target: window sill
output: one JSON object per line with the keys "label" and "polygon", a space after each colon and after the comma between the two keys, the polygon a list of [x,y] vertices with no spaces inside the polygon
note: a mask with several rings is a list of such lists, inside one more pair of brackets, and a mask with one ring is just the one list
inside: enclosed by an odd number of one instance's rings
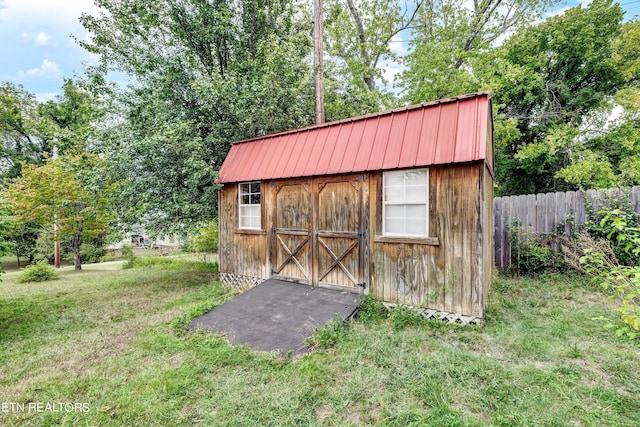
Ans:
{"label": "window sill", "polygon": [[409,244],[417,244],[435,246],[439,246],[440,244],[438,237],[411,237],[389,236],[374,236],[374,243],[386,243]]}
{"label": "window sill", "polygon": [[241,229],[239,228],[235,230],[235,234],[239,234],[258,235],[265,235],[267,234],[265,230],[255,229]]}

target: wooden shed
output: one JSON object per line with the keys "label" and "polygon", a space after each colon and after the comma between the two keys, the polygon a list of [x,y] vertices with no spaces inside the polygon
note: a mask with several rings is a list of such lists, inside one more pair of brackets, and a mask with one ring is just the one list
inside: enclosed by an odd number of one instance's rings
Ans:
{"label": "wooden shed", "polygon": [[418,307],[429,315],[451,318],[483,318],[493,264],[493,211],[494,152],[491,98],[489,93],[477,93],[299,129],[238,142],[233,145],[220,170],[219,241],[220,270],[223,281],[247,288],[271,277],[297,282],[304,286],[330,287],[368,294],[387,303]]}

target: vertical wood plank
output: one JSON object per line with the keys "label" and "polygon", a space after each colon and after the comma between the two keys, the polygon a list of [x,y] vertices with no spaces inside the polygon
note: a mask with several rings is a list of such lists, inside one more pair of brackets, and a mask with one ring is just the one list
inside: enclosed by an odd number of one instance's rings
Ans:
{"label": "vertical wood plank", "polygon": [[631,197],[631,202],[635,212],[640,215],[640,186],[636,186],[632,188]]}
{"label": "vertical wood plank", "polygon": [[532,235],[538,227],[537,204],[537,199],[536,195],[526,195],[526,203],[523,214],[527,218],[526,229],[527,235]]}
{"label": "vertical wood plank", "polygon": [[[558,228],[560,224],[566,223],[567,211],[567,193],[563,192],[555,193],[555,199],[554,204],[555,204],[553,225],[551,230],[554,231]],[[566,233],[566,224],[564,230],[558,230]]]}
{"label": "vertical wood plank", "polygon": [[576,223],[581,224],[585,222],[586,214],[586,210],[585,195],[584,191],[577,191],[576,194],[575,203],[575,207]]}
{"label": "vertical wood plank", "polygon": [[502,250],[503,250],[500,237],[501,233],[501,209],[502,201],[499,197],[493,200],[493,212],[494,240],[494,257],[496,264],[497,268],[504,268],[501,264],[502,258]]}
{"label": "vertical wood plank", "polygon": [[[535,195],[535,206],[528,205],[528,209],[532,214],[535,213],[536,221],[532,229],[528,234],[531,235],[537,230],[540,229],[544,230],[546,226],[547,197],[547,194],[543,193]],[[533,210],[533,212],[530,211]]]}

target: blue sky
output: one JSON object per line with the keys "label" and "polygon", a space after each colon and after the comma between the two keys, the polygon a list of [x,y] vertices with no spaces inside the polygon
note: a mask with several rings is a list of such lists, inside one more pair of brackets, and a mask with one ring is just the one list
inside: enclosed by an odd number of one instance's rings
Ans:
{"label": "blue sky", "polygon": [[[0,0],[0,81],[8,81],[22,85],[29,91],[35,94],[40,101],[51,99],[60,91],[63,77],[70,77],[83,74],[83,64],[96,64],[97,58],[83,50],[72,36],[83,41],[89,36],[77,20],[82,12],[97,14],[98,9],[91,0]],[[627,10],[627,20],[640,12],[640,0],[620,0],[621,5]],[[388,78],[397,73],[397,65],[389,63]],[[401,51],[403,43],[395,43],[396,48]],[[575,5],[578,1],[570,0],[566,5]]]}

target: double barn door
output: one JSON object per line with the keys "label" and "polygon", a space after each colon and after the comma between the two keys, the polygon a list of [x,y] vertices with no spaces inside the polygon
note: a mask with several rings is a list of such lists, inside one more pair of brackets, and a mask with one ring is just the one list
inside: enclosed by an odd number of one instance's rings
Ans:
{"label": "double barn door", "polygon": [[272,217],[274,224],[270,234],[270,248],[272,271],[274,277],[295,281],[315,286],[347,288],[354,290],[365,287],[366,279],[366,215],[363,208],[365,187],[364,176],[359,175],[343,177],[318,178],[274,183],[274,200]]}

